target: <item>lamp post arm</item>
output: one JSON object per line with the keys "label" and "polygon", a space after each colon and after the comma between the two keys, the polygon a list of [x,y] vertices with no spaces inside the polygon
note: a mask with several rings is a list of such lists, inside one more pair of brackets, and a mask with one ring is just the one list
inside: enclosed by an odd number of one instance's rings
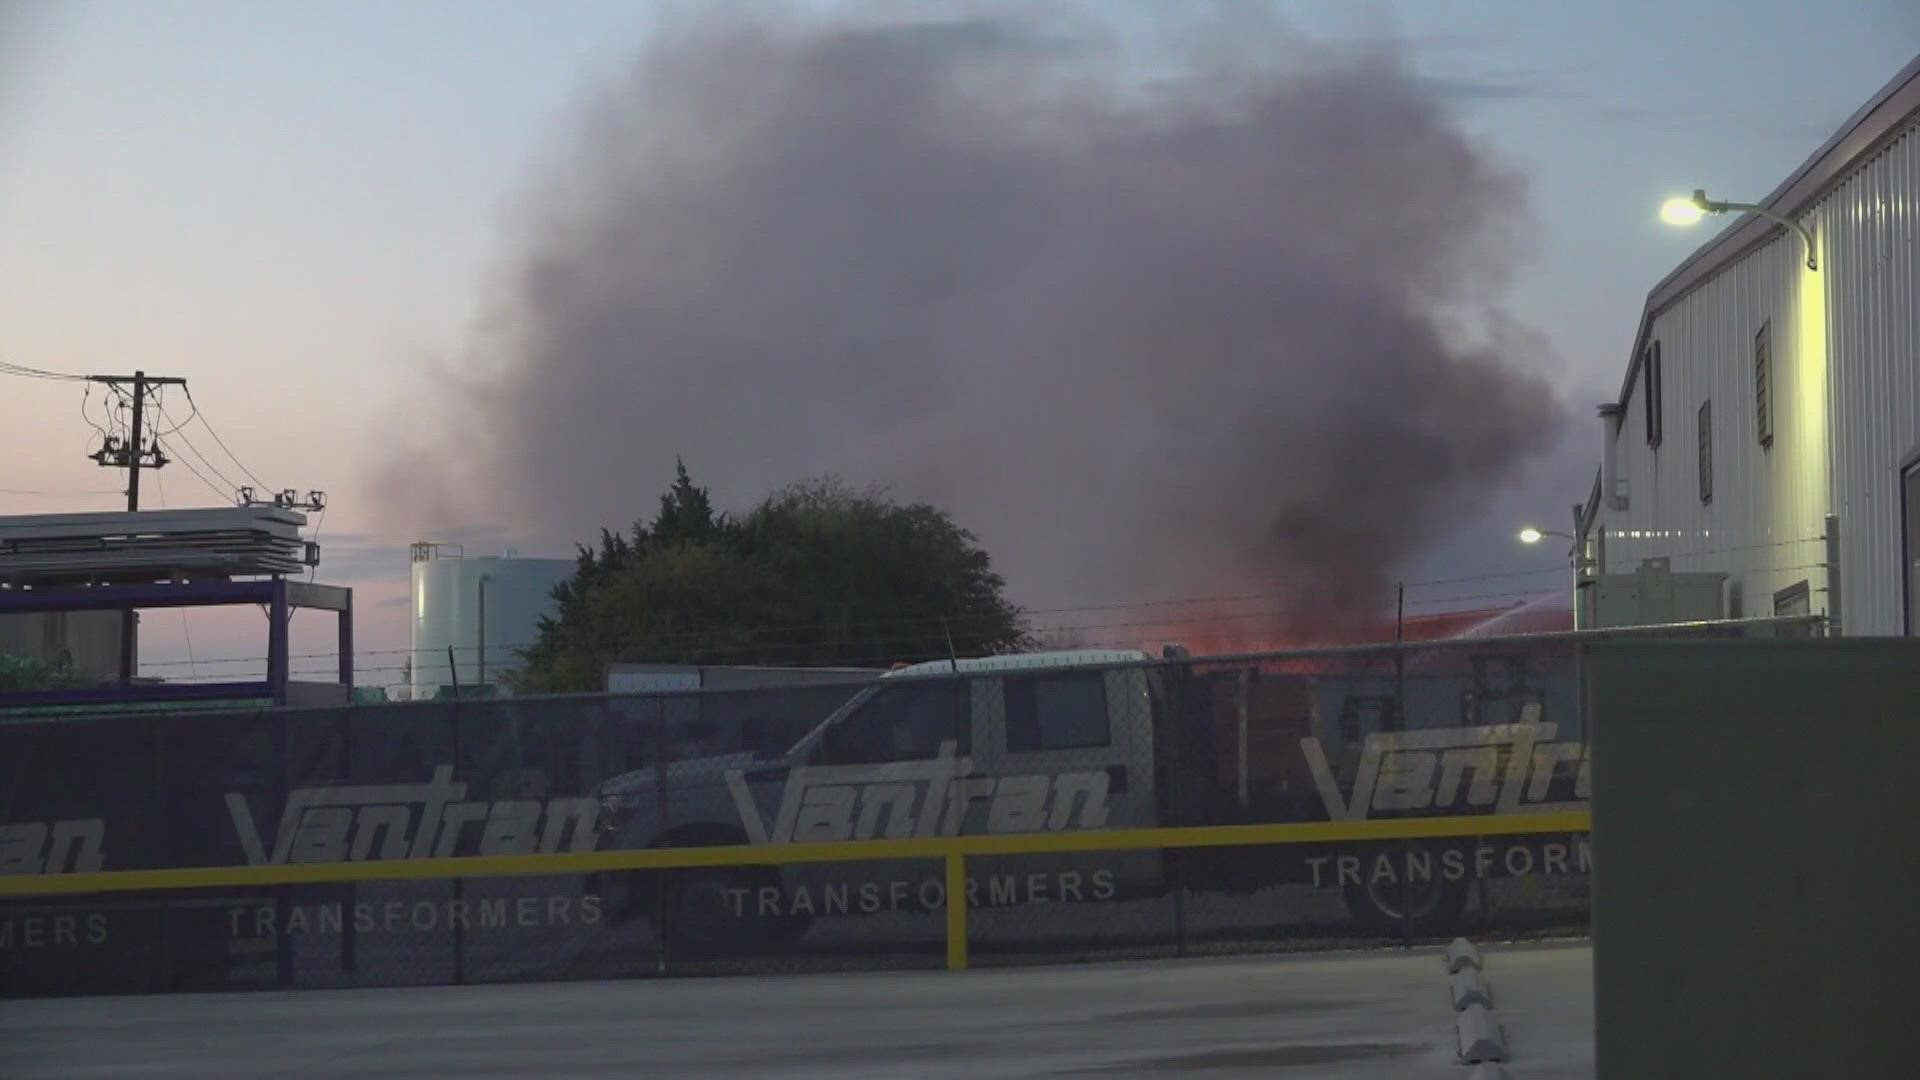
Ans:
{"label": "lamp post arm", "polygon": [[1807,266],[1809,270],[1818,271],[1817,257],[1812,233],[1797,220],[1760,205],[1706,200],[1702,208],[1715,213],[1733,211],[1753,213],[1797,232],[1805,245]]}

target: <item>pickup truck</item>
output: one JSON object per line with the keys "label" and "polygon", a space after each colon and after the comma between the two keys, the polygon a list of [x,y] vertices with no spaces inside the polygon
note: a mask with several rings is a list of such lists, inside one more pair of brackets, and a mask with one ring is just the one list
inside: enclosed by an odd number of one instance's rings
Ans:
{"label": "pickup truck", "polygon": [[[866,686],[790,745],[673,762],[612,777],[597,788],[600,848],[736,845],[1253,822],[1320,821],[1421,813],[1503,812],[1584,804],[1587,777],[1585,744],[1557,738],[1542,710],[1570,711],[1570,691],[1524,672],[1491,681],[1478,661],[1471,672],[1329,664],[1310,672],[1252,665],[1199,669],[1175,646],[1159,660],[1136,651],[1081,650],[940,661],[895,670]],[[1033,857],[969,859],[969,902],[975,905],[1156,895],[1173,887],[1248,892],[1290,882],[1340,888],[1355,923],[1372,932],[1442,932],[1459,915],[1474,878],[1547,868],[1555,852],[1528,847],[1520,860],[1475,853],[1469,845],[1359,845],[1276,855],[1273,849],[1112,852],[1049,856],[1047,875],[1032,875]],[[692,953],[762,948],[798,937],[815,916],[939,907],[922,869],[870,862],[612,874],[593,883],[613,917],[661,921],[674,948]],[[1570,869],[1576,853],[1561,844],[1561,868]]]}

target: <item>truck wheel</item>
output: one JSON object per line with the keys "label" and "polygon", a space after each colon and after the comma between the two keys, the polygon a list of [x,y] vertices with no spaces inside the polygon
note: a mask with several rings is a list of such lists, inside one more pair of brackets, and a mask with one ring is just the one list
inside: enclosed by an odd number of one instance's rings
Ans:
{"label": "truck wheel", "polygon": [[1447,881],[1436,875],[1434,879],[1411,882],[1387,881],[1345,886],[1343,892],[1345,903],[1356,925],[1377,936],[1399,936],[1410,931],[1417,936],[1442,936],[1453,933],[1459,927],[1470,887],[1468,881]]}
{"label": "truck wheel", "polygon": [[[786,915],[771,917],[757,915],[757,898],[761,888],[781,888],[779,869],[771,867],[697,868],[678,872],[667,879],[666,925],[661,929],[673,957],[712,958],[773,951],[789,946],[804,933],[810,922],[805,916]],[[742,890],[746,895],[744,902],[739,901]]]}
{"label": "truck wheel", "polygon": [[601,896],[605,916],[611,925],[622,925],[638,920],[651,918],[654,892],[649,876],[643,871],[618,871],[592,875],[586,883],[585,891]]}

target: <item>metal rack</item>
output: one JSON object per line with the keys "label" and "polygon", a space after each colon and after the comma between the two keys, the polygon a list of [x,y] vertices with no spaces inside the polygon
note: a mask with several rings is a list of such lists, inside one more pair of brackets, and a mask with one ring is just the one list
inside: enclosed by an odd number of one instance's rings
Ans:
{"label": "metal rack", "polygon": [[[306,516],[285,507],[249,506],[169,511],[39,515],[0,518],[0,615],[247,605],[262,605],[268,616],[267,672],[264,679],[208,683],[144,682],[127,677],[115,685],[0,694],[0,708],[190,701],[268,701],[277,705],[342,705],[350,698],[353,681],[352,590],[289,579],[318,564],[318,546],[299,537]],[[290,677],[288,625],[293,611],[302,608],[333,612],[337,618],[339,683],[295,682]]]}

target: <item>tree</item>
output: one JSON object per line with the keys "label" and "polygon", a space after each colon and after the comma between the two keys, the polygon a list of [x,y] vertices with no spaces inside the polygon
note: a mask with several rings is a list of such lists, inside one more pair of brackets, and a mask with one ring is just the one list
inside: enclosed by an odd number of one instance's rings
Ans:
{"label": "tree", "polygon": [[71,671],[68,661],[63,657],[60,662],[52,664],[35,657],[0,654],[0,692],[22,692],[71,689],[86,686],[88,682]]}
{"label": "tree", "polygon": [[973,536],[931,505],[898,505],[879,491],[856,492],[831,479],[800,483],[775,492],[739,519],[715,512],[707,489],[694,485],[683,463],[677,463],[676,476],[653,519],[634,523],[629,536],[602,530],[597,548],[580,547],[575,575],[555,589],[558,614],[543,621],[516,682],[523,690],[570,691],[600,689],[607,664],[618,662],[803,666],[867,666],[1019,649],[1029,645],[1019,610],[1004,598],[1004,583]]}

